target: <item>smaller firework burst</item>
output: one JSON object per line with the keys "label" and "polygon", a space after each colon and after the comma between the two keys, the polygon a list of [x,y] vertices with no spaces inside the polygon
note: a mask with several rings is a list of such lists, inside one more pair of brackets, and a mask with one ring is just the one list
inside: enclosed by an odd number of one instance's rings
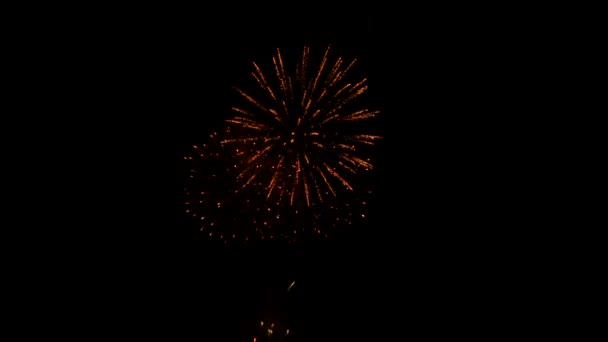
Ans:
{"label": "smaller firework burst", "polygon": [[227,157],[218,133],[213,133],[206,144],[193,146],[191,152],[184,157],[188,172],[185,188],[185,212],[191,216],[204,234],[227,243],[232,241],[238,242],[278,240],[293,242],[298,240],[325,239],[333,232],[337,232],[366,217],[367,196],[371,194],[371,190],[361,193],[351,193],[351,196],[325,201],[322,205],[304,206],[298,209],[280,204],[269,203],[253,189],[242,189],[242,185],[234,179],[238,174],[233,159]]}

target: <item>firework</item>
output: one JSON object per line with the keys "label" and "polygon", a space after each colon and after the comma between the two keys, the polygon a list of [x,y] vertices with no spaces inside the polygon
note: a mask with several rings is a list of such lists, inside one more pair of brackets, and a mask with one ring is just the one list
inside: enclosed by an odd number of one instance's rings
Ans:
{"label": "firework", "polygon": [[190,177],[194,185],[187,188],[188,212],[202,221],[203,230],[210,229],[209,234],[219,233],[222,239],[238,239],[286,237],[292,239],[299,234],[325,236],[331,228],[352,223],[354,218],[364,216],[365,195],[370,192],[361,182],[361,175],[373,168],[370,156],[371,149],[380,136],[369,133],[370,125],[365,124],[379,113],[362,105],[362,99],[368,87],[366,79],[351,80],[350,74],[357,60],[348,62],[339,57],[332,61],[329,47],[317,58],[312,58],[309,47],[304,47],[297,63],[290,65],[279,48],[265,68],[254,61],[249,84],[235,88],[238,97],[222,133],[214,133],[206,146],[195,146],[193,154],[185,158],[192,162]]}

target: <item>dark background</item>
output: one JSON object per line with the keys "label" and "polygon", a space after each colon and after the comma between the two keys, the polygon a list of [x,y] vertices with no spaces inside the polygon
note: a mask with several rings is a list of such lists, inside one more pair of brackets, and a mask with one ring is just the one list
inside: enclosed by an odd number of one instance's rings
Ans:
{"label": "dark background", "polygon": [[[81,7],[68,9],[58,18],[39,10],[45,24],[31,30],[35,43],[42,43],[31,58],[39,80],[35,86],[45,94],[39,101],[55,109],[40,113],[32,127],[45,131],[45,144],[36,145],[51,156],[35,163],[46,170],[39,182],[49,187],[40,200],[56,204],[68,216],[43,235],[62,241],[50,248],[43,237],[36,242],[58,257],[34,259],[42,273],[32,291],[41,305],[36,315],[54,322],[43,328],[75,336],[117,336],[141,339],[163,335],[176,340],[251,341],[260,317],[288,315],[294,336],[303,341],[364,339],[381,341],[398,336],[471,334],[488,329],[498,333],[531,328],[542,332],[557,321],[578,318],[595,299],[587,289],[596,279],[590,262],[598,257],[586,228],[600,228],[590,215],[601,207],[593,198],[601,193],[600,164],[592,150],[598,136],[588,133],[592,111],[586,105],[594,90],[578,79],[592,69],[588,64],[575,64],[581,54],[590,52],[582,23],[571,13],[537,9],[422,7],[279,10],[235,5],[224,8],[163,6],[112,8]],[[183,157],[189,147],[217,128],[230,106],[231,86],[248,76],[251,61],[269,57],[276,47],[298,48],[304,44],[334,47],[334,53],[358,59],[369,79],[371,101],[380,109],[383,140],[378,147],[375,192],[368,223],[328,242],[287,247],[276,243],[241,247],[223,245],[200,234],[183,211]],[[294,279],[297,283],[287,296],[284,291]]]}

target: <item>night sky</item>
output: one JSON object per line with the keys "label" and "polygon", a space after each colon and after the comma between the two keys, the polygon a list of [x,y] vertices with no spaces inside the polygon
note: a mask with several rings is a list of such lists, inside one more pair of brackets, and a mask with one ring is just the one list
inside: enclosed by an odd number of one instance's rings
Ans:
{"label": "night sky", "polygon": [[[391,340],[422,335],[468,336],[479,331],[508,332],[532,327],[541,331],[557,320],[574,318],[591,299],[581,288],[594,277],[585,261],[593,259],[597,250],[587,246],[583,227],[593,222],[584,214],[600,207],[588,198],[598,193],[599,163],[581,145],[595,143],[572,113],[581,110],[588,92],[574,79],[581,75],[568,65],[583,44],[567,21],[540,10],[420,7],[347,9],[328,11],[311,8],[296,12],[233,6],[219,7],[79,8],[66,21],[34,32],[41,43],[40,89],[50,89],[49,103],[62,104],[54,115],[37,122],[43,129],[48,122],[60,127],[50,148],[61,152],[46,161],[59,183],[54,189],[65,194],[63,203],[76,227],[69,230],[57,260],[40,263],[52,268],[41,278],[50,283],[38,297],[47,304],[39,316],[59,315],[54,308],[64,308],[61,321],[49,328],[70,335],[120,337],[142,340],[162,335],[174,341],[251,341],[262,317],[282,317],[292,328],[294,341]],[[229,110],[234,85],[248,78],[252,61],[269,58],[276,48],[299,48],[305,44],[320,48],[331,44],[336,54],[357,59],[369,82],[370,103],[381,111],[379,127],[384,138],[377,146],[377,166],[371,176],[376,190],[370,203],[369,221],[327,241],[289,246],[277,243],[226,246],[201,234],[183,209],[184,157],[189,148],[219,128]],[[581,167],[586,170],[585,177],[575,177]]]}

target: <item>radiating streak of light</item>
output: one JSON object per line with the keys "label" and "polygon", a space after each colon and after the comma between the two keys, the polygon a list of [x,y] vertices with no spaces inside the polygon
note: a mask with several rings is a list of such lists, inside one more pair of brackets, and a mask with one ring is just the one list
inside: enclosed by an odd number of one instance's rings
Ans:
{"label": "radiating streak of light", "polygon": [[325,169],[331,174],[339,180],[340,180],[343,185],[348,189],[352,191],[353,189],[349,183],[337,172],[335,170],[325,163],[324,162]]}

